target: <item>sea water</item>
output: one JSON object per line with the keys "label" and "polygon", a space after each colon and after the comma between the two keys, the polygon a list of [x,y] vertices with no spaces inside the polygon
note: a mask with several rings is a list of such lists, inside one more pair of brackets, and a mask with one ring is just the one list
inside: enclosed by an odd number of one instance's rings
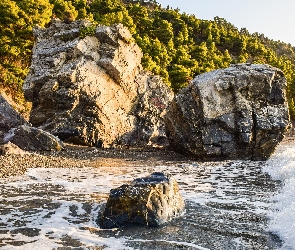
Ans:
{"label": "sea water", "polygon": [[[295,221],[294,186],[295,182],[294,157],[293,145],[283,144],[268,162],[237,161],[209,162],[187,162],[172,164],[161,163],[155,167],[151,167],[141,162],[137,167],[61,168],[41,168],[31,169],[23,176],[0,179],[0,249],[54,249],[58,250],[75,249],[223,249],[295,249],[294,225]],[[117,228],[110,230],[100,229],[96,222],[98,213],[102,205],[106,202],[110,189],[114,188],[131,181],[136,178],[145,176],[155,171],[162,171],[173,175],[177,180],[186,205],[186,211],[183,216],[162,227],[156,228],[137,227],[129,228]]]}
{"label": "sea water", "polygon": [[268,160],[264,170],[270,174],[274,180],[279,180],[282,182],[282,186],[278,192],[273,198],[274,202],[269,214],[270,218],[269,230],[279,235],[283,241],[283,245],[281,249],[290,250],[295,248],[295,145],[293,140],[293,144],[289,142],[285,142],[280,144],[275,153],[272,157]]}

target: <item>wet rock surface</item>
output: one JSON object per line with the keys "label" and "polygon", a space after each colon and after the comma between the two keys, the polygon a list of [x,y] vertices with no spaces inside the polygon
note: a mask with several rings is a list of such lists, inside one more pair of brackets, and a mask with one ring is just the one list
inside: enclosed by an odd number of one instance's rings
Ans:
{"label": "wet rock surface", "polygon": [[[162,115],[168,103],[173,97],[172,91],[162,82],[160,78],[143,71],[141,64],[142,53],[140,49],[133,41],[130,32],[120,24],[94,27],[90,21],[78,21],[67,23],[54,19],[49,27],[45,29],[38,28],[34,29],[35,43],[31,68],[23,87],[26,98],[33,103],[30,121],[33,125],[58,136],[63,141],[75,144],[109,148],[118,145],[146,145],[154,144],[166,145],[167,141]],[[93,33],[82,37],[83,30],[92,29]]]}
{"label": "wet rock surface", "polygon": [[204,159],[216,158],[266,160],[274,151],[276,146],[283,138],[289,123],[288,109],[286,95],[286,81],[282,71],[267,65],[238,64],[225,69],[214,71],[197,76],[188,87],[180,91],[175,97],[168,109],[165,117],[170,146],[176,151],[197,156]]}
{"label": "wet rock surface", "polygon": [[179,192],[179,188],[175,178],[161,172],[153,172],[150,176],[133,180],[130,184],[126,184],[111,190],[106,206],[99,216],[98,221],[99,225],[103,228],[111,228],[132,226],[136,225],[151,226],[156,227],[164,224],[181,215],[184,211],[184,202]]}

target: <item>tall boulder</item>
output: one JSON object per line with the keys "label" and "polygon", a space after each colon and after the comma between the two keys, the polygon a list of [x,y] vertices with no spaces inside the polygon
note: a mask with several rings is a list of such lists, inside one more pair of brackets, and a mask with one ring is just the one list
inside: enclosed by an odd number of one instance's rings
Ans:
{"label": "tall boulder", "polygon": [[[77,21],[65,23],[54,18],[48,28],[34,28],[35,43],[31,68],[23,86],[26,99],[33,103],[30,122],[34,125],[57,136],[64,141],[82,145],[110,147],[119,144],[137,145],[139,143],[146,145],[161,142],[168,144],[164,128],[163,113],[173,95],[166,85],[159,79],[142,70],[141,63],[142,53],[139,47],[135,44],[129,31],[119,23],[110,27],[102,26],[95,27],[90,21]],[[151,99],[144,103],[140,102],[142,98]],[[152,102],[157,99],[161,102]]]}
{"label": "tall boulder", "polygon": [[206,159],[210,158],[243,159],[263,160],[268,158],[282,139],[285,131],[289,124],[289,117],[286,96],[286,80],[281,70],[267,65],[236,64],[226,69],[217,70],[197,76],[188,87],[180,91],[175,97],[168,109],[165,118],[167,132],[171,147],[177,151]]}

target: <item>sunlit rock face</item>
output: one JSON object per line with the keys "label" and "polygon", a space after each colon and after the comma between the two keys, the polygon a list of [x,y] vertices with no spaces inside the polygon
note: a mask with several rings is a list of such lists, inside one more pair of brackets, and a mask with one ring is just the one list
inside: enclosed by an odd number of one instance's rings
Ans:
{"label": "sunlit rock face", "polygon": [[105,209],[101,213],[98,218],[98,222],[102,228],[110,228],[131,226],[135,225],[152,226],[159,226],[164,224],[181,215],[184,211],[184,202],[179,192],[178,185],[174,177],[158,172],[154,172],[149,177],[135,179],[131,184],[127,185],[127,184],[111,190]]}
{"label": "sunlit rock face", "polygon": [[238,64],[228,68],[214,71],[197,76],[188,87],[178,93],[169,107],[165,119],[171,147],[176,151],[196,156],[205,159],[210,158],[243,159],[264,160],[272,154],[277,144],[282,140],[285,131],[289,124],[289,118],[286,94],[286,80],[281,70],[267,65]]}
{"label": "sunlit rock face", "polygon": [[[78,21],[67,23],[52,19],[50,26],[44,29],[38,28],[34,29],[35,42],[31,67],[23,87],[26,98],[33,103],[30,120],[32,124],[52,133],[64,141],[78,144],[101,147],[109,147],[117,145],[142,145],[155,144],[166,145],[167,141],[164,123],[162,117],[169,101],[173,98],[173,94],[160,78],[142,70],[141,62],[142,54],[141,50],[133,41],[130,32],[120,24],[110,26],[102,26],[94,27],[90,21]],[[87,29],[89,31],[87,36],[83,35]]]}

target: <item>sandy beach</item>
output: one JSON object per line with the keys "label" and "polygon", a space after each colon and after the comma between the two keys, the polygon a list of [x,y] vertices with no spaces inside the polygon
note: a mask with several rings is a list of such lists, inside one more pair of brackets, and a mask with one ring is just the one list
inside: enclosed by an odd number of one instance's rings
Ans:
{"label": "sandy beach", "polygon": [[24,174],[28,168],[58,168],[56,167],[68,168],[79,167],[77,168],[90,167],[107,167],[130,166],[130,167],[145,164],[143,165],[151,166],[158,165],[162,163],[168,164],[177,164],[177,162],[187,162],[193,159],[168,150],[156,148],[144,149],[100,149],[93,147],[76,146],[70,144],[66,144],[65,150],[48,152],[25,152],[22,154],[9,154],[0,156],[0,178]]}

